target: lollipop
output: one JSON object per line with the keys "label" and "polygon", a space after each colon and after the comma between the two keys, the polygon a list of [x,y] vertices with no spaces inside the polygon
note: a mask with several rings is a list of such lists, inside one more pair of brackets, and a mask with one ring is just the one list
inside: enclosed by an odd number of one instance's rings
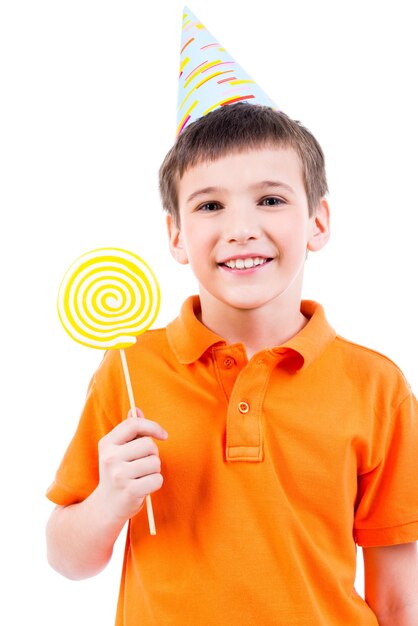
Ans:
{"label": "lollipop", "polygon": [[[134,344],[138,335],[146,331],[152,324],[157,316],[160,304],[160,292],[158,283],[152,271],[142,258],[132,253],[118,248],[102,248],[88,252],[76,260],[67,271],[60,286],[57,305],[60,319],[65,329],[74,340],[87,346],[99,349],[119,349],[132,413],[136,416],[136,406],[124,348]],[[146,503],[150,533],[156,535],[151,499],[147,494]]]}

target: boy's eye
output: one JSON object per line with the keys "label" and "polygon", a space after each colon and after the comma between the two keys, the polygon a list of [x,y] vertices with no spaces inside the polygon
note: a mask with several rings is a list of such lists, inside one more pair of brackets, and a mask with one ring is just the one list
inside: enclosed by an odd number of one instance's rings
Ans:
{"label": "boy's eye", "polygon": [[279,206],[285,203],[285,201],[278,197],[266,197],[261,200],[260,204],[264,206]]}
{"label": "boy's eye", "polygon": [[218,210],[219,210],[220,206],[217,202],[208,202],[199,206],[197,210],[207,212],[212,212]]}

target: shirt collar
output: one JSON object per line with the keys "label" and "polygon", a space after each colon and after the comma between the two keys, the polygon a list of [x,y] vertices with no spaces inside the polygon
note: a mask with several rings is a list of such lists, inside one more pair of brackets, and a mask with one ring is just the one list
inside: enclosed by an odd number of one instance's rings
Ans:
{"label": "shirt collar", "polygon": [[310,300],[303,300],[301,303],[301,312],[309,320],[304,328],[292,338],[280,346],[271,350],[275,354],[283,354],[287,352],[300,355],[297,361],[296,369],[307,367],[317,359],[328,346],[336,338],[336,331],[328,324],[323,307],[319,304]]}
{"label": "shirt collar", "polygon": [[[185,301],[177,318],[167,325],[167,335],[169,344],[180,363],[190,364],[196,361],[211,347],[217,344],[226,345],[226,341],[201,323],[197,316],[200,311],[200,301],[198,296],[191,296]],[[301,304],[301,311],[309,320],[303,329],[291,339],[280,346],[272,348],[268,351],[279,360],[293,355],[297,357],[294,361],[294,369],[300,369],[306,367],[315,361],[336,336],[335,331],[328,323],[322,306],[314,301],[304,300]]]}
{"label": "shirt collar", "polygon": [[179,317],[167,325],[167,335],[170,346],[180,363],[189,364],[198,360],[207,349],[216,344],[221,344],[226,345],[226,341],[221,337],[217,335],[201,323],[197,317],[200,311],[200,300],[198,296],[191,296],[186,300],[182,306]]}

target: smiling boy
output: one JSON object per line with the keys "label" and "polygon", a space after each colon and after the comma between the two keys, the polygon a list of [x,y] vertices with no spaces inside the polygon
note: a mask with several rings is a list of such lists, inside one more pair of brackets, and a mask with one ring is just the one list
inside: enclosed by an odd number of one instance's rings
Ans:
{"label": "smiling boy", "polygon": [[[119,356],[109,350],[93,378],[78,427],[47,495],[56,505],[47,528],[48,558],[54,569],[73,579],[96,575],[109,562],[116,539],[127,521],[128,529],[116,621],[116,626],[214,626],[418,626],[418,565],[416,543],[418,536],[418,424],[416,399],[398,367],[384,356],[336,335],[319,303],[301,300],[306,255],[321,250],[330,236],[324,156],[318,142],[306,128],[270,106],[260,106],[253,84],[229,58],[217,58],[224,49],[209,39],[198,40],[204,28],[187,10],[184,17],[181,70],[183,84],[179,105],[179,136],[160,168],[160,187],[172,255],[180,264],[189,264],[198,282],[199,295],[187,298],[178,317],[165,328],[147,331],[126,352],[136,399],[141,404],[136,417],[131,415]],[[365,570],[365,600],[355,591],[356,545],[363,547]],[[152,493],[157,535],[149,536],[143,507],[145,496]],[[215,105],[205,101],[201,91],[216,83]],[[193,45],[198,56],[191,62]]]}
{"label": "smiling boy", "polygon": [[[95,375],[77,432],[47,495],[60,506],[52,513],[48,528],[49,561],[58,571],[74,579],[98,573],[111,558],[113,544],[127,520],[129,526],[116,625],[197,624],[328,626],[413,626],[418,622],[417,585],[418,494],[413,479],[418,469],[416,400],[398,368],[385,357],[335,335],[318,303],[300,302],[305,256],[324,247],[330,233],[323,154],[312,134],[280,112],[252,105],[238,104],[218,110],[194,123],[181,135],[161,166],[160,179],[172,253],[180,263],[189,263],[199,283],[199,296],[186,301],[179,317],[165,329],[146,332],[127,352],[131,372],[138,372],[133,390],[147,419],[122,419],[128,412],[119,359],[110,351]],[[365,601],[355,592],[356,543],[365,549]],[[147,493],[152,493],[158,536],[148,536],[142,506]],[[161,440],[161,461],[155,439]]]}

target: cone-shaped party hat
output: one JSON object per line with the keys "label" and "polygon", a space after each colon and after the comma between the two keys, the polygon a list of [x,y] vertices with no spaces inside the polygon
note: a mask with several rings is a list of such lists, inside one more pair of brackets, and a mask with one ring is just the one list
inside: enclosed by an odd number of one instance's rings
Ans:
{"label": "cone-shaped party hat", "polygon": [[213,110],[220,107],[238,102],[263,105],[276,109],[278,108],[271,100],[218,42],[189,9],[185,7],[183,12],[182,35],[180,61],[179,92],[177,114],[177,136],[189,124]]}

